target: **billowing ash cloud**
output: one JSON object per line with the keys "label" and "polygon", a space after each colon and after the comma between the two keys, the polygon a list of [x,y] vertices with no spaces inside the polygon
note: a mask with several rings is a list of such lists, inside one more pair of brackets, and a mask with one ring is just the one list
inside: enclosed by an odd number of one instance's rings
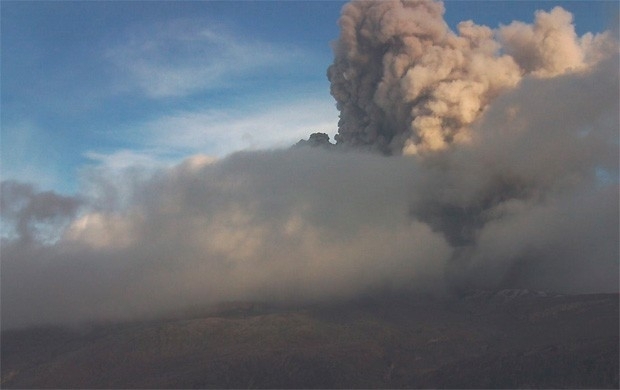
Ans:
{"label": "billowing ash cloud", "polygon": [[[428,225],[411,219],[408,213],[408,188],[412,187],[412,161],[398,160],[388,161],[379,156],[330,152],[321,148],[298,148],[289,150],[236,154],[213,164],[200,157],[194,157],[171,169],[161,171],[153,176],[100,183],[106,175],[96,175],[97,187],[106,188],[124,183],[129,187],[115,190],[124,200],[110,200],[109,192],[90,200],[91,209],[74,220],[55,245],[3,243],[2,262],[2,320],[4,324],[23,324],[48,320],[53,322],[92,319],[140,317],[217,301],[236,299],[249,300],[302,301],[350,297],[355,294],[377,290],[409,288],[442,291],[442,266],[452,252],[440,234],[434,233]],[[124,206],[110,208],[110,203]]]}
{"label": "billowing ash cloud", "polygon": [[[539,13],[533,26],[517,23],[499,29],[504,48],[500,57],[492,30],[464,23],[459,37],[449,32],[440,18],[442,5],[362,2],[344,7],[343,35],[355,35],[338,43],[336,64],[329,70],[342,113],[339,143],[392,151],[393,156],[345,147],[297,147],[284,150],[238,153],[216,161],[197,155],[174,167],[150,172],[129,168],[123,173],[101,169],[85,173],[90,181],[78,199],[37,191],[31,186],[13,182],[2,183],[3,224],[12,225],[12,235],[3,234],[1,282],[3,327],[109,319],[139,318],[225,300],[323,301],[383,292],[417,291],[445,295],[480,288],[525,288],[570,293],[618,291],[619,184],[618,179],[619,84],[617,45],[602,45],[603,37],[574,38],[568,14],[559,8],[549,13]],[[415,28],[426,29],[411,38],[426,48],[417,63],[429,67],[426,85],[402,81],[423,73],[404,56],[400,81],[383,75],[383,68],[396,70],[398,51],[410,47],[393,40],[381,50],[372,45],[391,33]],[[549,52],[567,49],[538,40],[539,30],[560,20],[562,28],[552,28],[548,35],[566,33],[581,53],[563,63]],[[411,126],[413,109],[422,113],[414,118],[440,118],[444,145],[432,148],[426,132]],[[438,115],[444,94],[456,94],[444,113],[473,112],[459,106],[474,98],[477,108],[467,121],[456,114]],[[399,23],[381,33],[378,22],[391,14]],[[41,234],[40,226],[55,226],[59,238],[55,241]],[[421,96],[408,104],[404,94],[408,87],[420,89]],[[492,82],[495,73],[480,70],[492,68],[512,82]],[[318,135],[306,145],[327,145],[326,137]],[[416,147],[416,155],[398,155],[401,148]],[[356,52],[342,42],[354,42],[358,39]],[[406,7],[405,16],[389,11]],[[384,61],[375,61],[383,49]],[[481,95],[468,93],[481,87]],[[350,65],[342,74],[335,69]]]}
{"label": "billowing ash cloud", "polygon": [[55,240],[57,232],[75,216],[81,203],[80,199],[57,194],[51,191],[39,192],[31,185],[10,180],[0,182],[0,210],[2,210],[2,237],[9,237],[25,242]]}
{"label": "billowing ash cloud", "polygon": [[558,6],[549,12],[538,11],[533,25],[516,22],[495,30],[466,21],[459,24],[457,33],[452,32],[443,19],[444,7],[440,2],[412,0],[393,0],[389,1],[354,1],[344,6],[340,20],[341,36],[334,46],[335,60],[327,72],[333,95],[341,112],[337,141],[341,143],[367,147],[389,153],[416,153],[439,150],[454,142],[465,142],[470,138],[471,127],[498,95],[516,86],[523,77],[550,77],[565,73],[584,70],[601,58],[613,45],[608,34],[576,36],[572,23],[572,15]]}

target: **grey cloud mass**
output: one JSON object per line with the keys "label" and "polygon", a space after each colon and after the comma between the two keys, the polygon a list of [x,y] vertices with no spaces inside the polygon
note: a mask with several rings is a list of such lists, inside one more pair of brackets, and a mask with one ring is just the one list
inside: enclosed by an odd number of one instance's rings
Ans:
{"label": "grey cloud mass", "polygon": [[[89,184],[78,199],[37,192],[30,186],[11,182],[2,185],[2,218],[17,234],[2,237],[2,327],[112,319],[133,319],[231,299],[291,302],[343,299],[378,292],[418,291],[433,294],[454,294],[474,289],[523,288],[569,293],[618,292],[619,178],[618,161],[619,91],[617,46],[598,45],[598,55],[583,55],[570,69],[542,59],[531,46],[546,53],[534,36],[547,19],[571,23],[563,9],[538,14],[534,27],[518,23],[503,28],[502,40],[511,42],[510,50],[499,56],[491,29],[464,24],[460,31],[478,31],[465,41],[450,34],[441,19],[441,3],[362,2],[345,6],[341,23],[343,33],[363,37],[352,55],[354,40],[337,43],[335,64],[329,69],[333,91],[342,114],[337,148],[304,147],[233,154],[220,160],[195,155],[176,166],[150,172],[128,169],[123,173],[94,170],[87,173]],[[394,45],[409,51],[389,35],[414,30],[425,55],[434,51],[433,66],[447,66],[452,81],[434,80],[420,86],[407,69],[414,69],[407,58],[396,81],[374,68],[388,64],[394,71],[398,67],[387,58],[378,63],[372,58],[374,39],[387,41],[386,57]],[[453,103],[476,99],[476,114],[466,121],[446,114],[440,121],[454,126],[442,127],[442,147],[432,148],[425,132],[410,126],[413,108],[397,85],[426,90],[424,97],[414,98],[424,116],[436,117],[440,91],[461,85]],[[506,85],[467,77],[487,75],[478,65],[518,72]],[[32,227],[56,226],[60,237],[55,241],[40,238]],[[455,45],[434,49],[433,38],[458,41]],[[392,19],[396,25],[379,30],[374,18]],[[470,51],[477,44],[486,48],[480,59]],[[471,62],[455,71],[453,58]],[[447,141],[463,130],[468,136],[456,142]],[[390,151],[390,157],[367,150]],[[346,76],[335,69],[347,65]],[[401,153],[410,145],[417,153]],[[359,29],[358,19],[371,24]],[[478,90],[482,95],[473,99],[471,90]],[[360,65],[362,56],[372,62]]]}
{"label": "grey cloud mass", "polygon": [[63,196],[50,191],[39,192],[33,185],[9,180],[0,182],[0,208],[2,212],[2,236],[29,242],[34,240],[43,241],[56,239],[55,235],[58,230],[62,230],[62,226],[70,221],[76,214],[81,204],[81,199],[73,197]]}

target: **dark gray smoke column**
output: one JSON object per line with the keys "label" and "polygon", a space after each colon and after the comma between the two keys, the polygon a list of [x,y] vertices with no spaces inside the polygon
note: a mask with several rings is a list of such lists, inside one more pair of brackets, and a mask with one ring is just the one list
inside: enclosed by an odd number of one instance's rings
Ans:
{"label": "dark gray smoke column", "polygon": [[609,33],[576,35],[571,13],[559,7],[535,12],[533,24],[516,21],[494,29],[467,21],[459,23],[454,33],[443,20],[444,6],[441,2],[413,0],[387,1],[352,1],[344,6],[339,22],[341,33],[333,48],[335,58],[327,73],[340,115],[337,144],[396,155],[418,154],[412,174],[417,175],[410,205],[410,219],[424,223],[437,233],[441,233],[454,252],[445,269],[449,286],[456,289],[523,286],[564,291],[591,291],[595,279],[603,291],[617,291],[618,248],[617,235],[617,174],[618,82],[617,61],[606,60],[618,56],[618,44]]}
{"label": "dark gray smoke column", "polygon": [[459,37],[452,33],[443,19],[444,8],[442,3],[427,1],[379,1],[375,2],[351,2],[344,7],[340,21],[341,35],[334,48],[336,61],[328,70],[332,93],[341,112],[337,141],[347,144],[368,146],[389,153],[414,152],[441,149],[455,138],[465,135],[464,128],[474,120],[489,101],[504,88],[514,86],[520,78],[519,68],[510,56],[495,56],[499,46],[494,40],[491,29],[466,22],[459,24]]}
{"label": "dark gray smoke column", "polygon": [[336,142],[359,147],[365,147],[391,154],[413,154],[444,149],[451,143],[467,142],[471,136],[470,127],[486,109],[490,102],[505,90],[514,88],[525,75],[544,78],[582,69],[599,59],[598,53],[604,37],[594,37],[590,34],[580,38],[575,34],[571,13],[557,7],[549,12],[536,12],[534,26],[516,22],[496,30],[467,21],[459,23],[456,33],[452,32],[443,19],[444,7],[441,2],[412,0],[376,1],[354,1],[344,6],[339,23],[342,32],[334,47],[335,62],[328,69],[327,76],[331,83],[331,92],[341,113]]}

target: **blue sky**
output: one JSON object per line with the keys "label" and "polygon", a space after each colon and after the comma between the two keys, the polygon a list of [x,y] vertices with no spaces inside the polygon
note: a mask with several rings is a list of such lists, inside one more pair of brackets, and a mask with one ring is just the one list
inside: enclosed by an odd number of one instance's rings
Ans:
{"label": "blue sky", "polygon": [[[1,177],[36,183],[40,188],[72,193],[78,190],[80,173],[85,167],[102,165],[114,169],[136,164],[154,166],[172,163],[196,153],[220,157],[237,150],[288,146],[315,131],[335,134],[338,116],[325,73],[333,58],[329,42],[338,36],[337,21],[343,1],[152,2],[103,1],[99,2],[27,2],[1,1]],[[532,22],[534,11],[560,5],[574,14],[577,33],[599,32],[614,26],[618,11],[616,2],[446,1],[446,20],[453,27],[460,21],[469,19],[493,27],[516,20]]]}

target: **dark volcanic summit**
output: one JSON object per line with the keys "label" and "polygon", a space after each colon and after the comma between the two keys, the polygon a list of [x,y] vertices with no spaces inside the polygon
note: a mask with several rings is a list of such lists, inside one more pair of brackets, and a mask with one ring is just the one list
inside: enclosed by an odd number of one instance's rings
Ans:
{"label": "dark volcanic summit", "polygon": [[230,304],[214,310],[180,318],[143,322],[92,325],[78,329],[44,328],[4,331],[2,335],[2,388],[618,388],[618,350],[619,304],[617,294],[562,296],[506,289],[496,293],[478,292],[462,298],[448,300],[417,297],[367,298],[345,303],[288,308],[251,304]]}

